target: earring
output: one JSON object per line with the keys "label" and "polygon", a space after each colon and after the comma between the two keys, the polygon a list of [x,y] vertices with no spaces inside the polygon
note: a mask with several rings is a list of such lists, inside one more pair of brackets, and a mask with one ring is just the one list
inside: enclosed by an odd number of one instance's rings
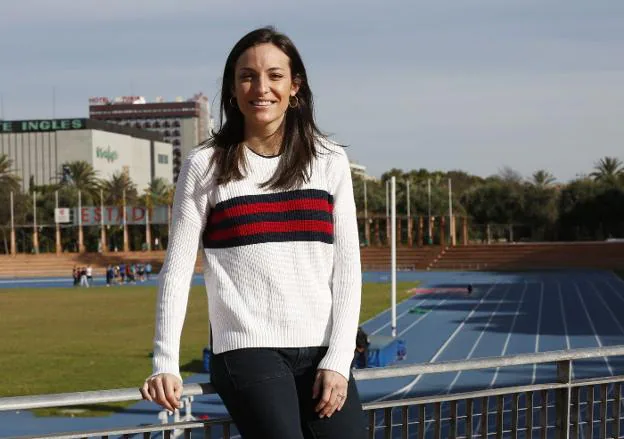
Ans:
{"label": "earring", "polygon": [[229,102],[230,106],[235,108],[237,107],[236,102],[236,100],[234,96],[231,96],[229,100]]}
{"label": "earring", "polygon": [[[296,95],[289,97],[289,107],[292,108],[297,108],[299,105],[299,101],[297,96]],[[294,103],[293,101],[294,98]]]}

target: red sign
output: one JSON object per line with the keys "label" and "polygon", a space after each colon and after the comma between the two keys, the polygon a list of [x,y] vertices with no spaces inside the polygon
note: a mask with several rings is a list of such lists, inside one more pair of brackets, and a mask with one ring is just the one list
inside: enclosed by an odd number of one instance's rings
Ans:
{"label": "red sign", "polygon": [[106,97],[93,97],[89,98],[89,104],[92,105],[106,105],[110,103],[110,100]]}
{"label": "red sign", "polygon": [[[82,207],[80,214],[82,225],[99,225],[103,223],[106,225],[123,225],[123,218],[122,209],[114,206],[105,206],[103,209],[99,207]],[[145,224],[147,211],[145,207],[126,206],[126,224]],[[150,224],[167,224],[167,206],[155,206],[152,210],[149,220]],[[78,224],[78,218],[75,214],[74,219],[74,224]]]}

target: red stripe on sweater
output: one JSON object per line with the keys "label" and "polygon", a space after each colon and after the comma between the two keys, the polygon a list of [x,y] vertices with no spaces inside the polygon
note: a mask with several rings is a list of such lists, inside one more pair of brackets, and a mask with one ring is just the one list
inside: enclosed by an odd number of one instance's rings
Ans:
{"label": "red stripe on sweater", "polygon": [[216,224],[226,218],[230,218],[257,213],[268,212],[284,212],[298,210],[316,210],[332,212],[333,207],[326,199],[300,199],[298,200],[290,200],[278,202],[274,202],[254,203],[235,206],[226,209],[222,211],[213,212],[210,216],[210,220],[212,224]]}

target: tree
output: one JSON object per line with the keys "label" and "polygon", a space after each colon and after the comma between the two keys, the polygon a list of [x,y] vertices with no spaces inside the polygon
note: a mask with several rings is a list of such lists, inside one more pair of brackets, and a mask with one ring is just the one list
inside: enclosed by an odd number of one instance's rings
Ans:
{"label": "tree", "polygon": [[594,180],[609,183],[615,183],[624,176],[624,166],[621,160],[615,157],[610,157],[606,156],[599,160],[594,167],[595,171],[590,174],[590,175]]}
{"label": "tree", "polygon": [[131,204],[137,200],[138,196],[136,185],[127,173],[123,172],[115,172],[109,180],[105,180],[100,183],[104,193],[104,202],[107,204],[121,206],[123,201],[124,192],[125,192],[126,204]]}
{"label": "tree", "polygon": [[84,193],[90,194],[92,198],[97,198],[99,195],[99,191],[100,181],[97,176],[97,172],[92,165],[85,161],[73,161],[61,164],[63,169],[68,169],[71,179],[64,181],[62,173],[59,177],[61,187],[66,186],[72,186]]}
{"label": "tree", "polygon": [[497,172],[499,173],[493,178],[502,180],[503,182],[519,184],[523,181],[523,177],[519,172],[508,166],[505,166]]}
{"label": "tree", "polygon": [[5,192],[17,192],[20,187],[20,183],[21,179],[15,174],[13,168],[12,170],[13,161],[9,158],[7,154],[0,153],[0,191]]}
{"label": "tree", "polygon": [[[534,175],[534,180],[540,182],[524,186],[524,217],[523,222],[530,227],[530,238],[533,240],[542,240],[555,237],[554,231],[559,213],[558,205],[559,199],[559,191],[553,187],[549,187],[548,178],[536,178],[537,171]],[[541,175],[541,177],[548,177],[550,174],[544,171],[546,175]]]}
{"label": "tree", "polygon": [[554,176],[549,172],[545,170],[541,169],[532,174],[531,184],[541,188],[545,188],[551,186],[556,180]]}
{"label": "tree", "polygon": [[145,205],[149,207],[157,205],[169,205],[173,204],[173,198],[175,190],[175,186],[171,185],[165,180],[161,178],[155,178],[150,183],[148,187],[144,190],[143,199]]}

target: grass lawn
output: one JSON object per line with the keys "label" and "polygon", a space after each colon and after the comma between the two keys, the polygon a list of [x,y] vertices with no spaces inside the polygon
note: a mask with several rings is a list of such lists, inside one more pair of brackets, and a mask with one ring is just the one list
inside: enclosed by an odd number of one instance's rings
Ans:
{"label": "grass lawn", "polygon": [[[154,327],[155,287],[132,286],[128,287],[77,289],[69,288],[0,290],[0,354],[0,396],[45,394],[132,387],[138,387],[151,371],[150,353]],[[183,376],[202,370],[201,352],[207,339],[207,303],[204,287],[193,287],[190,294],[188,310],[181,342],[180,360]],[[390,306],[389,284],[366,284],[363,288],[361,321],[367,320]],[[407,298],[405,291],[417,285],[413,283],[398,283],[397,302]]]}

